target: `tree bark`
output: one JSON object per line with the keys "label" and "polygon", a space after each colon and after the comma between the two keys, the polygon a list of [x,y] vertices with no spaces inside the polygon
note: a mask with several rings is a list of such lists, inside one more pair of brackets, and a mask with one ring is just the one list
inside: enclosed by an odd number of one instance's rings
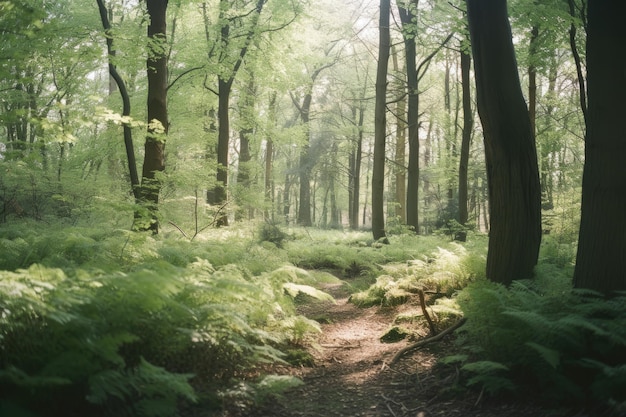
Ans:
{"label": "tree bark", "polygon": [[541,237],[541,200],[536,148],[528,111],[520,85],[507,10],[506,0],[468,0],[467,4],[470,33],[474,58],[478,110],[483,127],[489,194],[490,218],[490,235],[487,260],[487,278],[493,281],[508,284],[513,280],[530,278],[537,261]]}
{"label": "tree bark", "polygon": [[[265,158],[264,183],[265,195],[265,202],[264,217],[266,221],[273,221],[274,217],[273,202],[274,202],[273,177],[272,172],[274,148],[271,133],[266,137]],[[268,113],[269,113],[268,117],[270,124],[269,133],[276,124],[276,92],[274,91],[270,98]]]}
{"label": "tree bark", "polygon": [[587,62],[587,83],[588,93],[587,126],[580,227],[577,259],[574,276],[575,288],[586,288],[608,293],[626,290],[626,192],[626,133],[623,120],[626,113],[626,55],[620,52],[626,42],[626,34],[622,26],[622,19],[626,10],[626,3],[619,1],[590,1],[588,5]]}
{"label": "tree bark", "polygon": [[[124,81],[118,72],[112,60],[116,54],[113,44],[109,14],[104,4],[103,0],[97,0],[102,24],[105,31],[109,61],[108,65],[110,76],[109,92],[111,93],[116,85],[121,95],[123,105],[122,116],[126,117],[130,117],[131,107],[130,98]],[[129,123],[123,123],[123,135],[126,152],[132,192],[137,202],[140,196],[140,185],[136,163],[131,127]]]}
{"label": "tree bark", "polygon": [[[458,176],[459,180],[458,189],[459,223],[464,227],[468,221],[468,173],[470,146],[473,127],[473,114],[471,106],[470,81],[471,57],[468,51],[461,47],[461,73],[462,95],[463,119],[462,137],[459,164],[459,172]],[[457,234],[456,238],[461,241],[466,241],[466,232],[462,231]]]}
{"label": "tree bark", "polygon": [[[395,176],[395,214],[401,224],[406,224],[406,175],[407,171],[406,162],[406,97],[406,86],[403,80],[399,79],[397,88],[400,96],[396,102],[396,123],[395,164],[394,168]],[[396,49],[392,47],[392,54],[393,70],[397,73],[401,73],[398,62],[398,53]]]}
{"label": "tree bark", "polygon": [[414,0],[413,4],[406,8],[399,7],[399,12],[403,27],[403,34],[405,49],[406,70],[408,93],[407,121],[408,129],[408,140],[409,148],[407,178],[406,199],[406,221],[407,225],[412,227],[415,233],[419,234],[419,134],[418,116],[419,106],[418,75],[416,59],[416,48],[415,35],[414,31],[407,28],[410,24],[415,25],[415,15],[410,7],[417,7],[417,0]]}
{"label": "tree bark", "polygon": [[159,196],[161,184],[157,174],[165,170],[165,139],[169,128],[167,102],[167,56],[163,46],[166,40],[166,15],[168,0],[147,0],[147,9],[150,20],[147,31],[152,47],[148,55],[147,62],[148,95],[147,100],[148,125],[146,137],[140,200],[143,207],[148,213],[149,220],[147,223],[144,215],[136,216],[136,225],[139,230],[149,230],[156,234],[159,230],[158,211]]}
{"label": "tree bark", "polygon": [[[227,201],[229,154],[228,156],[230,137],[229,110],[230,96],[234,81],[254,36],[260,15],[267,0],[257,0],[251,17],[252,21],[245,35],[245,41],[236,55],[234,62],[219,62],[227,67],[226,71],[218,76],[218,114],[219,124],[218,131],[216,187],[212,196],[214,201],[208,201],[213,204],[222,205]],[[220,30],[220,39],[223,49],[221,53],[224,60],[231,56],[229,51],[231,22],[226,16],[231,6],[228,0],[220,0],[220,20],[224,22]],[[226,212],[216,220],[216,226],[228,226],[228,216]]]}
{"label": "tree bark", "polygon": [[390,0],[380,0],[379,35],[379,48],[377,74],[375,88],[376,92],[375,111],[375,136],[373,162],[372,177],[372,230],[374,240],[380,240],[387,242],[385,230],[384,205],[385,144],[386,136],[386,103],[387,81],[388,64],[390,52],[390,29],[389,25],[390,15]]}

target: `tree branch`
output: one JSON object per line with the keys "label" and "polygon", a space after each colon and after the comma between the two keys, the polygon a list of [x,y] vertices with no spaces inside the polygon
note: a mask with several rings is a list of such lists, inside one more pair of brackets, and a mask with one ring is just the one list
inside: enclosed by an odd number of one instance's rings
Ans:
{"label": "tree branch", "polygon": [[407,353],[411,351],[422,347],[428,344],[439,341],[447,335],[453,332],[464,325],[466,323],[467,319],[464,317],[452,326],[443,331],[435,336],[427,338],[406,347],[397,352],[389,363],[383,365],[383,370],[385,366],[390,367],[397,363],[399,359]]}

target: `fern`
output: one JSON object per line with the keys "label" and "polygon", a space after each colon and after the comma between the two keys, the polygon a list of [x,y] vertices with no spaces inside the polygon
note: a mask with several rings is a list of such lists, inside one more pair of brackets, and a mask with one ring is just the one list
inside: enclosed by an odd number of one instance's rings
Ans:
{"label": "fern", "polygon": [[[471,285],[460,293],[457,300],[468,320],[467,325],[461,329],[465,346],[474,361],[493,361],[507,366],[509,379],[524,391],[530,392],[548,402],[568,402],[581,405],[622,401],[619,394],[601,395],[599,389],[592,390],[588,387],[611,386],[610,393],[626,392],[626,382],[623,377],[623,354],[626,350],[626,313],[623,308],[625,300],[622,296],[605,299],[590,291],[565,291],[542,293],[540,284],[529,282],[515,282],[510,289],[487,282],[478,282]],[[479,376],[492,377],[491,372],[481,368],[473,369],[465,365],[464,370],[471,370],[474,375],[470,377],[471,384],[492,384],[491,380],[483,380]]]}

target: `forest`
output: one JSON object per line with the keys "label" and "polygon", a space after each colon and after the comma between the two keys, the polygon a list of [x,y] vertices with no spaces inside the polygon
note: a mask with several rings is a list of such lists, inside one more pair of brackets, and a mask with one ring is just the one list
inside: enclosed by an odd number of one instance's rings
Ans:
{"label": "forest", "polygon": [[626,58],[624,54],[626,2],[617,0],[63,0],[0,0],[0,417],[146,417],[341,416],[626,417],[626,162]]}

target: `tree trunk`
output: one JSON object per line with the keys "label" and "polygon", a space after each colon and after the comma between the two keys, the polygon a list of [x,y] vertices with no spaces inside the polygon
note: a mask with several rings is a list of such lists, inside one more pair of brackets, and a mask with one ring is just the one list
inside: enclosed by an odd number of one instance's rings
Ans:
{"label": "tree trunk", "polygon": [[[218,206],[223,207],[227,202],[228,197],[227,192],[228,183],[229,151],[230,127],[229,105],[232,82],[219,78],[218,81],[218,131],[216,184],[212,195],[213,200],[208,203]],[[228,216],[225,210],[216,220],[216,227],[228,226]]]}
{"label": "tree trunk", "polygon": [[[113,48],[113,41],[109,16],[111,11],[106,9],[103,0],[97,0],[102,23],[105,31],[109,61],[108,65],[110,77],[109,82],[109,95],[113,92],[116,86],[120,93],[123,104],[122,116],[129,117],[131,110],[130,98],[125,84],[122,78],[117,71],[116,67],[113,62],[116,52]],[[140,185],[136,163],[131,127],[129,123],[123,123],[123,135],[126,152],[132,192],[137,202],[140,196]]]}
{"label": "tree trunk", "polygon": [[166,15],[168,0],[147,0],[147,9],[150,20],[148,27],[148,38],[155,44],[148,55],[147,62],[148,95],[147,102],[148,124],[142,173],[141,195],[140,199],[143,207],[147,212],[149,219],[144,215],[136,215],[136,227],[140,230],[149,230],[156,234],[160,228],[157,214],[161,184],[157,174],[165,170],[165,139],[169,128],[167,102],[167,57],[164,46],[166,39]]}
{"label": "tree trunk", "polygon": [[[220,0],[220,14],[219,19],[222,23],[220,30],[220,37],[222,60],[220,64],[226,66],[226,71],[218,76],[218,115],[219,123],[218,132],[216,185],[213,195],[207,192],[207,198],[212,197],[212,201],[207,202],[223,207],[227,204],[228,180],[230,125],[229,104],[233,83],[255,34],[258,21],[266,0],[257,0],[249,29],[245,35],[245,41],[235,55],[234,62],[227,62],[233,53],[227,49],[231,46],[230,39],[231,24],[232,20],[227,17],[231,6],[228,0]],[[216,227],[228,226],[228,216],[225,210],[216,220]],[[204,7],[202,12],[207,13]],[[206,29],[206,16],[205,18],[205,31]]]}
{"label": "tree trunk", "polygon": [[621,22],[626,10],[626,3],[619,1],[590,1],[588,5],[587,72],[588,105],[587,112],[587,127],[580,226],[577,259],[574,276],[575,288],[587,288],[609,294],[613,292],[626,290],[626,192],[626,135],[623,118],[626,113],[626,55],[619,53],[626,41],[626,35]]}
{"label": "tree trunk", "polygon": [[390,29],[389,25],[390,15],[390,0],[380,0],[379,37],[379,45],[378,64],[376,81],[375,124],[375,136],[373,162],[372,177],[372,230],[374,240],[380,240],[387,242],[385,230],[384,205],[385,144],[386,136],[386,103],[387,81],[388,64],[390,52]]}
{"label": "tree trunk", "polygon": [[[401,96],[397,99],[396,106],[396,132],[395,155],[395,164],[394,168],[395,176],[395,214],[401,224],[406,224],[406,174],[407,170],[406,165],[406,98],[405,100],[406,88],[405,83],[399,78],[398,94]],[[392,56],[393,68],[396,73],[400,73],[400,69],[398,63],[397,49],[392,47]]]}
{"label": "tree trunk", "polygon": [[[273,141],[270,132],[266,138],[265,159],[264,187],[265,191],[265,202],[264,217],[266,221],[274,221],[274,213],[273,206],[274,198],[272,174],[273,156],[274,152]],[[276,124],[276,92],[273,92],[270,98],[268,113],[269,113],[268,118],[270,122],[270,126],[269,133]]]}
{"label": "tree trunk", "polygon": [[[405,48],[406,70],[408,93],[408,102],[407,115],[409,151],[407,177],[406,202],[406,221],[407,225],[412,227],[415,233],[419,234],[419,146],[419,132],[418,117],[419,105],[418,76],[416,58],[416,46],[414,30],[409,31],[407,27],[407,30],[403,30],[403,35]],[[400,7],[399,10],[402,23],[404,27],[415,24],[414,20],[415,16],[410,7],[406,9]],[[414,6],[417,7],[417,0],[415,0]]]}
{"label": "tree trunk", "polygon": [[349,225],[352,230],[357,230],[359,225],[360,180],[362,153],[363,132],[364,112],[363,101],[359,99],[359,107],[353,107],[353,118],[355,121],[357,130],[349,158]]}
{"label": "tree trunk", "polygon": [[575,7],[574,0],[568,0],[569,10],[571,17],[573,18],[570,27],[569,34],[570,46],[575,63],[577,74],[577,79],[579,86],[579,99],[581,110],[586,124],[588,114],[587,107],[587,101],[585,83],[585,79],[583,72],[580,55],[578,49],[576,39],[576,32],[577,32],[575,20],[580,17],[584,24],[584,13],[577,13]]}
{"label": "tree trunk", "polygon": [[252,157],[250,149],[250,140],[254,132],[254,112],[256,88],[253,75],[252,73],[246,87],[240,94],[240,120],[242,126],[239,132],[239,155],[237,177],[237,185],[238,209],[236,213],[236,220],[241,220],[246,218],[252,219],[254,215],[254,203],[250,201],[251,185],[251,162]]}
{"label": "tree trunk", "polygon": [[512,280],[530,278],[537,261],[541,237],[541,197],[535,144],[529,116],[520,85],[507,10],[506,0],[485,2],[481,0],[468,0],[468,15],[474,62],[478,109],[483,128],[489,192],[490,220],[490,235],[487,262],[487,278],[493,281],[510,284]]}
{"label": "tree trunk", "polygon": [[297,221],[300,226],[308,227],[312,225],[311,212],[311,174],[313,167],[312,157],[310,151],[310,141],[309,114],[311,105],[312,97],[310,92],[306,94],[300,110],[302,122],[305,127],[305,132],[307,139],[307,143],[302,147],[299,160],[299,178],[300,182],[299,203],[299,207]]}
{"label": "tree trunk", "polygon": [[[458,176],[459,180],[458,189],[459,223],[464,227],[468,221],[468,171],[470,147],[473,127],[473,114],[471,106],[470,81],[471,57],[468,51],[461,47],[461,73],[462,93],[463,123],[461,147],[459,163],[459,172]],[[462,231],[457,234],[456,238],[461,241],[466,241],[466,232]]]}

